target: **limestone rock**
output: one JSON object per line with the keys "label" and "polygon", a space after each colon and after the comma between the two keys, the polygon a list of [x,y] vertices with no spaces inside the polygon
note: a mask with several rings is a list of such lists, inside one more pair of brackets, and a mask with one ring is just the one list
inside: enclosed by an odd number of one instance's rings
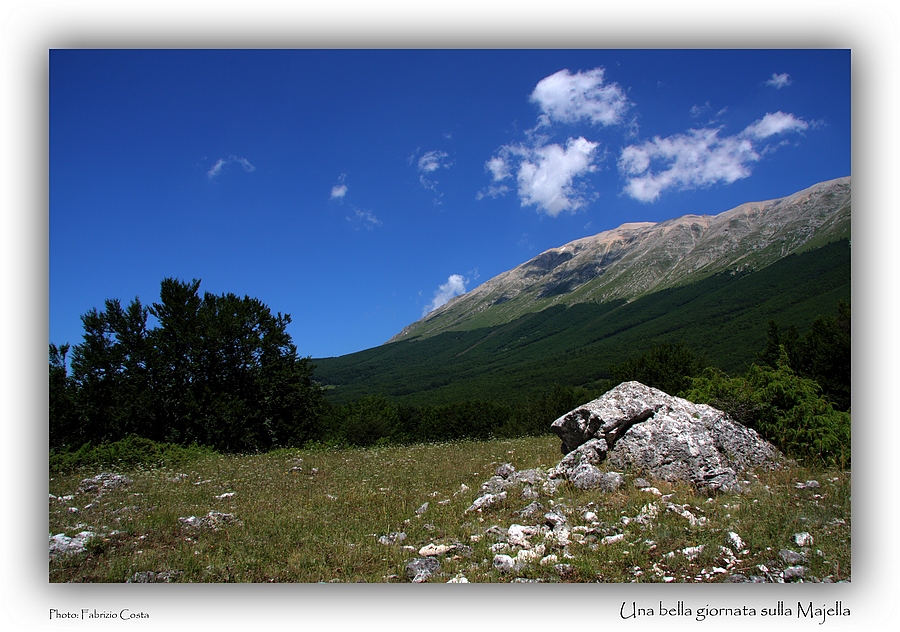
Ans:
{"label": "limestone rock", "polygon": [[408,578],[414,583],[421,583],[440,572],[441,565],[439,560],[435,557],[424,557],[420,558],[416,558],[408,562],[406,566],[406,573]]}
{"label": "limestone rock", "polygon": [[600,397],[564,415],[552,423],[551,428],[561,439],[564,457],[551,476],[557,478],[565,476],[574,483],[573,476],[579,477],[578,485],[592,484],[596,478],[596,466],[604,460],[613,467],[632,470],[651,477],[672,482],[685,481],[705,489],[717,491],[740,491],[738,476],[744,471],[758,466],[775,464],[780,457],[776,449],[753,430],[734,421],[721,411],[707,405],[697,404],[636,382],[624,382]]}
{"label": "limestone rock", "polygon": [[493,559],[492,566],[503,573],[507,573],[513,571],[515,567],[515,561],[511,556],[504,554],[497,554]]}
{"label": "limestone rock", "polygon": [[87,542],[96,535],[92,532],[88,531],[83,531],[72,537],[69,537],[62,533],[49,536],[49,551],[50,557],[54,557],[81,553],[85,551]]}

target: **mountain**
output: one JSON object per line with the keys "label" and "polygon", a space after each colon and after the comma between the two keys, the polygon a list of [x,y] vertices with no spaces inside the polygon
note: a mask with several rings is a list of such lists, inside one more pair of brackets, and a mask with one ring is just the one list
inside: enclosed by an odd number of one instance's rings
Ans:
{"label": "mountain", "polygon": [[465,330],[506,323],[526,313],[539,311],[555,305],[572,305],[580,303],[606,303],[621,299],[630,301],[660,290],[690,284],[721,272],[739,273],[759,270],[788,255],[850,235],[850,176],[821,183],[784,198],[762,202],[747,203],[717,215],[689,215],[658,223],[631,223],[548,250],[515,268],[491,279],[466,294],[457,297],[397,334],[389,342],[428,337],[444,331]]}
{"label": "mountain", "polygon": [[629,224],[549,250],[454,299],[378,347],[335,358],[316,359],[315,379],[329,388],[329,399],[338,404],[376,393],[410,404],[440,404],[479,399],[510,402],[560,386],[598,389],[609,376],[608,366],[634,357],[662,342],[683,342],[713,365],[731,373],[743,372],[764,347],[769,321],[806,330],[817,316],[834,314],[839,301],[850,301],[850,177],[825,182],[779,200],[745,204],[717,215],[690,215],[665,222]]}

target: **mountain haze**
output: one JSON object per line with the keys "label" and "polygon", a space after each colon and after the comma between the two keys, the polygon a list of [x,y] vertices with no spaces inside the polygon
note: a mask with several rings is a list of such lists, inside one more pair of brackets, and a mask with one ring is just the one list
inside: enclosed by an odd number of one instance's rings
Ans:
{"label": "mountain haze", "polygon": [[629,223],[549,250],[455,298],[397,334],[389,342],[427,337],[446,331],[464,330],[506,323],[526,313],[539,311],[555,305],[628,301],[665,289],[689,284],[722,272],[741,273],[759,270],[787,255],[850,236],[851,181],[850,176],[818,184],[781,199],[747,203],[716,215],[687,215],[667,221]]}

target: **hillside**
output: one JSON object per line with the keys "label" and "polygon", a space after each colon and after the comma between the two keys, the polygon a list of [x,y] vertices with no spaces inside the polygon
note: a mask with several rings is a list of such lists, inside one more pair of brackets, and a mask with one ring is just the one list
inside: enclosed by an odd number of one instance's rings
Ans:
{"label": "hillside", "polygon": [[694,283],[655,292],[629,302],[622,299],[607,302],[552,306],[538,312],[527,313],[507,323],[468,330],[449,331],[426,338],[394,342],[347,356],[315,360],[315,379],[330,387],[328,399],[341,404],[369,394],[382,394],[410,404],[439,404],[475,399],[511,401],[552,388],[554,384],[595,388],[607,375],[609,365],[638,355],[658,342],[684,342],[697,353],[702,353],[711,364],[730,372],[742,372],[764,347],[768,322],[773,319],[783,326],[796,325],[803,332],[819,314],[832,314],[840,300],[850,301],[850,241],[842,239],[799,254],[791,254],[756,272],[720,273]]}
{"label": "hillside", "polygon": [[732,373],[744,371],[764,346],[769,321],[805,330],[818,315],[833,313],[839,301],[850,301],[850,177],[821,183],[783,199],[746,204],[717,215],[690,215],[659,223],[629,224],[552,249],[458,297],[401,332],[385,345],[341,357],[315,360],[315,379],[329,387],[329,399],[340,404],[374,393],[412,404],[441,404],[476,399],[510,402],[561,385],[597,389],[608,376],[608,366],[632,358],[661,342],[683,342],[713,365]]}
{"label": "hillside", "polygon": [[818,184],[784,198],[745,204],[716,215],[688,215],[659,223],[631,223],[549,250],[454,299],[397,334],[390,342],[433,336],[444,331],[467,330],[507,323],[523,315],[559,305],[604,304],[620,300],[630,301],[666,289],[692,284],[720,273],[754,272],[788,256],[850,235],[850,176]]}

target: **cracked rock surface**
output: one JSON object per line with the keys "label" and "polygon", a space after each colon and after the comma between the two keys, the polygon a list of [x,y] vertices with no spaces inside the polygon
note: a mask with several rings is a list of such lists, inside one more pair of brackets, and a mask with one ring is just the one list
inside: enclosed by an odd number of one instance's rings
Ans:
{"label": "cracked rock surface", "polygon": [[671,482],[684,481],[711,491],[740,492],[738,477],[743,471],[762,466],[775,466],[781,459],[780,452],[753,430],[738,423],[716,408],[669,395],[660,390],[633,381],[622,383],[600,397],[558,418],[550,427],[562,440],[562,450],[565,456],[557,468],[559,474],[571,478],[592,471],[586,467],[607,460],[612,467],[643,473],[654,478]]}

